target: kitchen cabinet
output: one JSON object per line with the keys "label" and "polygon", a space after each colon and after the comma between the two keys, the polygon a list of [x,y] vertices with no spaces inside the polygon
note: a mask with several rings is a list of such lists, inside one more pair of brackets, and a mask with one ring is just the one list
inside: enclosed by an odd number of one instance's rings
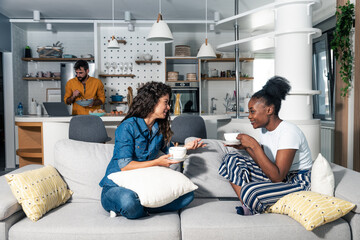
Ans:
{"label": "kitchen cabinet", "polygon": [[44,164],[43,159],[43,139],[42,122],[16,122],[15,125],[18,126],[18,148],[15,153],[19,156],[19,168],[30,164]]}
{"label": "kitchen cabinet", "polygon": [[[199,84],[201,81],[201,62],[199,58],[193,57],[165,57],[165,74],[166,84],[172,87],[171,106],[170,112],[174,112],[174,110],[176,94],[181,94],[181,99],[182,113],[201,113],[201,88],[199,88]],[[177,80],[170,80],[168,77],[168,72],[178,72]],[[189,77],[194,77],[196,74],[196,79],[187,80],[187,74],[189,74]]]}
{"label": "kitchen cabinet", "polygon": [[[194,82],[193,80],[191,81],[187,81],[186,78],[186,74],[189,73],[195,73],[197,77],[197,81],[198,83],[200,81],[201,73],[200,65],[201,67],[200,61],[198,58],[194,57],[165,57],[165,77],[166,81],[173,82]],[[168,78],[168,72],[172,72],[173,71],[179,72],[179,76],[177,81],[169,81]]]}

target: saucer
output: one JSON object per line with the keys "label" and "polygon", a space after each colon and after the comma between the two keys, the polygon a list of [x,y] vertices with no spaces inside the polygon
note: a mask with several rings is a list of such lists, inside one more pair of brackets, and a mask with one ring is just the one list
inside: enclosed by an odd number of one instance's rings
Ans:
{"label": "saucer", "polygon": [[182,162],[189,158],[188,154],[187,156],[186,154],[184,158],[181,158],[177,159],[176,157],[176,159],[172,157],[167,158],[170,160],[172,160]]}
{"label": "saucer", "polygon": [[226,145],[239,145],[242,143],[239,141],[224,141],[222,142]]}

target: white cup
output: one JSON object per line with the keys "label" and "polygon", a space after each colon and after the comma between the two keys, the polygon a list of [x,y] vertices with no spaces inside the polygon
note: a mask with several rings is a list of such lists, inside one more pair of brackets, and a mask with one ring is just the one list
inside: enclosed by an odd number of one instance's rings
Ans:
{"label": "white cup", "polygon": [[184,159],[186,155],[187,149],[184,147],[171,147],[169,150],[169,152],[172,156],[173,159],[177,160]]}
{"label": "white cup", "polygon": [[235,142],[233,143],[237,142],[239,143],[241,142],[237,139],[235,138],[237,137],[239,133],[237,132],[235,133],[224,133],[224,137],[227,142]]}

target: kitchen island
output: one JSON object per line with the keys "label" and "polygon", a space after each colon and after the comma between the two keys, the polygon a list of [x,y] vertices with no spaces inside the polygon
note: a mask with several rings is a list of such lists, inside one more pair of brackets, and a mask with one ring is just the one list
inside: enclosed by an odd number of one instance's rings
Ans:
{"label": "kitchen island", "polygon": [[[24,115],[24,116],[15,116],[15,122],[18,129],[18,148],[16,152],[19,157],[19,166],[21,167],[33,163],[38,163],[46,165],[53,164],[53,155],[55,143],[60,140],[69,138],[69,124],[72,116],[66,117],[56,117],[42,116]],[[218,122],[223,121],[230,120],[232,116],[224,114],[203,114],[200,116],[204,119],[207,131],[208,138],[216,139],[217,137]],[[100,118],[103,120],[108,136],[113,139],[107,143],[114,143],[115,137],[115,131],[117,127],[124,118],[124,116],[104,116]],[[171,116],[172,120],[177,116]]]}

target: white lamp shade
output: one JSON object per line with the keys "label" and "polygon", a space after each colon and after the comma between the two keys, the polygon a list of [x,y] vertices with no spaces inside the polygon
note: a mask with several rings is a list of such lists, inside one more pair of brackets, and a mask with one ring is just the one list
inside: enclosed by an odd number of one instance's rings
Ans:
{"label": "white lamp shade", "polygon": [[109,42],[107,47],[110,48],[119,48],[120,47],[118,42],[116,38],[113,36],[112,37],[112,38]]}
{"label": "white lamp shade", "polygon": [[216,55],[210,43],[207,43],[207,41],[204,43],[203,43],[197,55],[197,58],[204,59],[216,58]]}
{"label": "white lamp shade", "polygon": [[171,42],[173,41],[173,37],[171,32],[168,26],[165,21],[161,20],[155,22],[152,27],[148,36],[147,37],[147,41],[160,42]]}

